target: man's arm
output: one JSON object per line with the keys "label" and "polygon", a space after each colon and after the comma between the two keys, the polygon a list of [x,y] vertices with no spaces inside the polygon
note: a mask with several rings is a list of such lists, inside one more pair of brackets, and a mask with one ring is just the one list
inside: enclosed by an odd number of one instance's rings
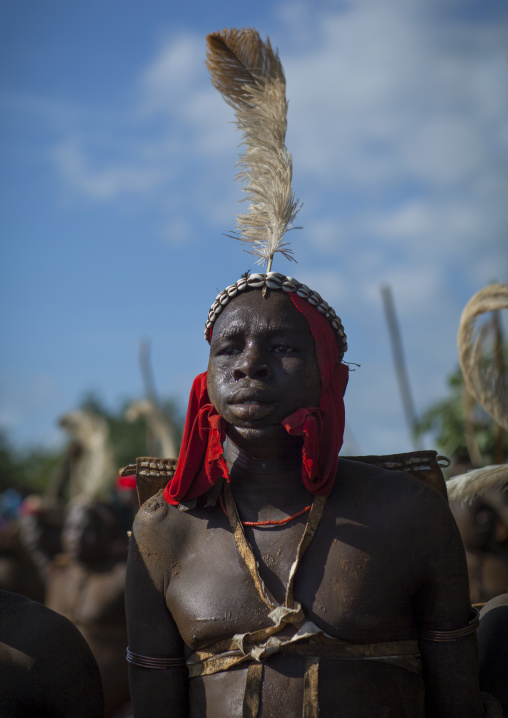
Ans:
{"label": "man's arm", "polygon": [[[468,579],[464,548],[454,519],[446,503],[436,492],[424,490],[421,496],[415,519],[415,528],[421,536],[415,540],[420,549],[423,574],[423,581],[415,603],[420,637],[419,642],[422,657],[426,696],[426,714],[431,718],[483,718],[484,712],[478,682],[478,661],[475,631],[463,637],[431,633],[432,631],[449,632],[466,627],[474,615],[470,605]],[[455,640],[432,640],[436,638],[451,638]]]}
{"label": "man's arm", "polygon": [[165,576],[169,575],[168,567],[172,558],[165,554],[166,543],[163,539],[163,531],[167,530],[166,521],[159,521],[158,513],[168,511],[166,506],[151,511],[139,510],[134,524],[129,553],[126,583],[126,607],[129,648],[135,655],[150,658],[170,658],[180,664],[165,669],[149,668],[129,663],[129,680],[135,718],[188,718],[188,673],[184,661],[183,642],[165,602]]}

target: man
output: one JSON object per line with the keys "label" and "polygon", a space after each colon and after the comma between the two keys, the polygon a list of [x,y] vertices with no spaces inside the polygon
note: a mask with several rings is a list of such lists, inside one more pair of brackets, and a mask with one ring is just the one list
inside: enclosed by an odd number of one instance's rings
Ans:
{"label": "man", "polygon": [[[436,490],[405,473],[338,458],[345,422],[343,398],[349,371],[341,359],[348,346],[340,318],[321,296],[293,278],[270,271],[275,252],[292,258],[283,234],[293,225],[299,204],[291,189],[292,160],[284,144],[286,125],[285,76],[277,53],[254,29],[228,30],[208,36],[208,65],[214,85],[234,109],[244,143],[240,175],[251,202],[247,213],[237,218],[238,235],[267,266],[267,274],[247,274],[219,294],[209,313],[204,335],[210,343],[209,370],[194,380],[176,471],[167,460],[137,460],[140,495],[151,479],[164,478],[165,488],[143,504],[135,520],[128,564],[126,592],[131,693],[136,718],[318,718],[402,718],[479,718],[485,714],[479,692],[475,632],[477,620],[469,603],[466,563],[460,537],[445,498]],[[422,456],[409,461],[424,470]]]}
{"label": "man", "polygon": [[499,548],[496,534],[501,523],[501,518],[494,508],[489,504],[488,499],[481,496],[474,499],[452,502],[450,506],[459,530],[465,548],[470,590],[470,599],[473,604],[484,603],[505,592],[508,582],[508,555],[505,550]]}
{"label": "man", "polygon": [[[340,406],[347,376],[336,334],[319,311],[294,294],[248,288],[234,297],[214,321],[206,390],[194,387],[180,459],[185,470],[140,509],[134,525],[126,586],[131,688],[135,717],[281,716],[372,717],[385,716],[479,717],[484,715],[478,684],[476,644],[463,546],[447,503],[437,491],[409,475],[343,459],[334,464],[332,481],[321,482],[336,452],[321,422],[331,389],[336,404],[327,410],[338,436],[342,433]],[[226,435],[226,467],[221,468],[222,454],[215,449]],[[326,369],[322,354],[332,350],[331,364]],[[221,477],[225,477],[222,496],[216,499]]]}
{"label": "man", "polygon": [[82,497],[70,503],[64,523],[62,534],[62,552],[48,565],[46,605],[72,621],[81,633],[92,651],[99,668],[104,695],[104,718],[116,716],[129,706],[130,700],[125,657],[126,623],[124,597],[126,562],[126,548],[125,533],[120,533],[116,513],[111,505],[91,498]]}

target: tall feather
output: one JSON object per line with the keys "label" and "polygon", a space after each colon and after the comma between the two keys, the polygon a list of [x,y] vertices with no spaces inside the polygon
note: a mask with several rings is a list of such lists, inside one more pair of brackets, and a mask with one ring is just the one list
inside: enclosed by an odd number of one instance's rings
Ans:
{"label": "tall feather", "polygon": [[277,52],[272,49],[269,38],[264,43],[255,29],[227,29],[207,36],[207,66],[214,86],[235,111],[236,125],[243,135],[243,150],[238,163],[240,170],[236,179],[242,182],[250,204],[247,212],[236,217],[236,229],[230,236],[252,246],[246,251],[258,257],[257,263],[267,263],[270,271],[274,254],[278,252],[288,259],[295,261],[288,242],[283,239],[286,232],[292,228],[301,204],[292,191],[292,158],[285,145],[287,118],[286,82],[282,65]]}

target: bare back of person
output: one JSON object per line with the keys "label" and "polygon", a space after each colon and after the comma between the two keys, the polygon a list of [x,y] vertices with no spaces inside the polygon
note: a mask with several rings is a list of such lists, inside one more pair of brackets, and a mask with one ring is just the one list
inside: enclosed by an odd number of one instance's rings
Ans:
{"label": "bare back of person", "polygon": [[58,555],[48,568],[46,605],[66,617],[76,625],[92,650],[99,667],[104,693],[106,718],[115,714],[129,704],[128,675],[124,658],[127,635],[125,612],[125,585],[126,561],[119,560],[112,550],[119,532],[115,514],[111,506],[92,500],[81,500],[71,507],[65,521],[62,540],[65,553]]}
{"label": "bare back of person", "polygon": [[99,669],[88,645],[76,627],[67,619],[39,603],[21,595],[0,590],[0,715],[4,718],[47,718],[102,718],[104,714],[104,703]]}

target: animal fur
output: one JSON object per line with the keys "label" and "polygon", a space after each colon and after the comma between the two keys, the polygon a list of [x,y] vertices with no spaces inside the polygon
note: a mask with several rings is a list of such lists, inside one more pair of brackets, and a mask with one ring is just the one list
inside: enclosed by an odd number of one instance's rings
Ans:
{"label": "animal fur", "polygon": [[502,464],[488,466],[473,470],[452,478],[446,482],[448,496],[450,503],[466,500],[471,500],[485,493],[490,489],[494,488],[499,489],[505,489],[508,484],[508,465]]}

